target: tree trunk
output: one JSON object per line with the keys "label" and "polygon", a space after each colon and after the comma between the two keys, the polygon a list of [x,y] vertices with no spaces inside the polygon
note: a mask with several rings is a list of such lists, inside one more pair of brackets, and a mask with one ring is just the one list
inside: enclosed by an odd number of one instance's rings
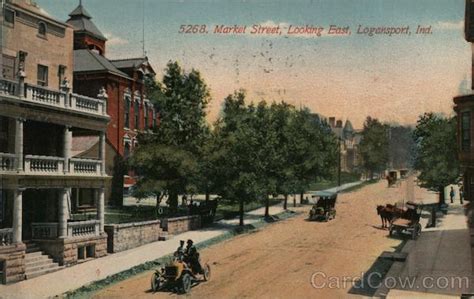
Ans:
{"label": "tree trunk", "polygon": [[440,187],[439,190],[439,206],[445,205],[445,196],[444,187]]}
{"label": "tree trunk", "polygon": [[[304,195],[304,191],[301,191],[300,196],[300,202],[304,201],[303,200]],[[296,207],[296,197],[295,195],[294,203],[294,207]]]}
{"label": "tree trunk", "polygon": [[269,195],[266,195],[265,202],[265,213],[264,217],[267,218],[270,216],[269,213],[269,206],[270,202],[269,199]]}
{"label": "tree trunk", "polygon": [[177,212],[178,208],[178,194],[176,192],[172,191],[173,192],[169,192],[168,204],[170,208],[170,209],[173,213]]}
{"label": "tree trunk", "polygon": [[244,200],[241,198],[239,201],[239,224],[240,226],[244,226]]}
{"label": "tree trunk", "polygon": [[284,206],[283,204],[284,210],[287,210],[288,196],[288,194],[285,194],[284,197]]}
{"label": "tree trunk", "polygon": [[205,202],[208,203],[210,199],[210,195],[209,191],[206,191],[205,198]]}

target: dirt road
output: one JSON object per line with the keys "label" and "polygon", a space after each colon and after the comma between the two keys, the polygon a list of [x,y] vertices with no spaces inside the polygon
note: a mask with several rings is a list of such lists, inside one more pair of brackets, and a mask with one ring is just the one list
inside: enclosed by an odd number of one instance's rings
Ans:
{"label": "dirt road", "polygon": [[[354,296],[350,277],[360,277],[362,273],[368,271],[383,251],[390,250],[401,244],[401,240],[387,238],[388,232],[380,229],[381,222],[375,211],[376,204],[393,203],[402,199],[407,195],[405,181],[399,188],[387,188],[385,180],[350,193],[342,194],[338,198],[336,219],[327,223],[306,221],[308,207],[301,208],[306,212],[301,215],[279,223],[273,224],[258,232],[237,237],[201,251],[202,260],[208,260],[212,267],[212,281],[195,286],[186,297],[199,298],[289,298],[322,296],[328,298]],[[168,292],[150,293],[150,272],[143,274],[112,286],[97,293],[94,298],[150,298],[173,297],[178,296]],[[420,189],[416,191],[420,197],[425,191]],[[315,286],[325,288],[315,288],[311,282],[313,277]]]}

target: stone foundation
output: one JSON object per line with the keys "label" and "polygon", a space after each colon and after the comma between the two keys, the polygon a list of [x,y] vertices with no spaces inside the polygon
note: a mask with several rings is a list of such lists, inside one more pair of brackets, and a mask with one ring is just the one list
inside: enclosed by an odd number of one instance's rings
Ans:
{"label": "stone foundation", "polygon": [[109,253],[113,253],[122,251],[137,247],[142,245],[160,240],[163,235],[163,231],[160,220],[155,220],[151,221],[147,221],[130,223],[106,225],[104,229],[107,233],[108,237],[107,246],[107,250]]}
{"label": "stone foundation", "polygon": [[[79,248],[84,248],[84,257],[81,259],[94,258],[98,258],[107,255],[107,237],[105,233],[100,236],[80,237],[60,239],[50,240],[34,240],[40,246],[41,250],[51,256],[55,262],[57,262],[61,265],[70,266],[76,264],[81,260],[79,257]],[[93,256],[87,255],[87,248],[93,248]]]}
{"label": "stone foundation", "polygon": [[191,216],[187,216],[172,218],[164,219],[162,222],[162,226],[163,230],[173,235],[185,232],[191,230],[196,230],[202,228],[201,217],[198,215]]}
{"label": "stone foundation", "polygon": [[25,279],[25,272],[24,261],[26,246],[22,243],[13,245],[5,246],[0,246],[0,262],[3,262],[4,268],[0,270],[3,274],[3,281],[0,281],[2,284],[17,282]]}

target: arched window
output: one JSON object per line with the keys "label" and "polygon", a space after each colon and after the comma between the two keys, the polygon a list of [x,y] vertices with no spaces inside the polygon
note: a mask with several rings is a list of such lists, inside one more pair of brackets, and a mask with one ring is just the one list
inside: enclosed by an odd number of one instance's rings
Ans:
{"label": "arched window", "polygon": [[38,34],[42,36],[45,36],[46,34],[46,30],[47,28],[45,23],[43,22],[39,22],[38,25]]}
{"label": "arched window", "polygon": [[127,97],[125,97],[124,104],[124,122],[125,122],[124,124],[126,128],[130,128],[130,99]]}

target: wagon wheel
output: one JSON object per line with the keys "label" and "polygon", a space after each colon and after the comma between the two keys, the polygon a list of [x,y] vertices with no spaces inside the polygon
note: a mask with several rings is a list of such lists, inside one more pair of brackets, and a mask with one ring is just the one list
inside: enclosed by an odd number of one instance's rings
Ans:
{"label": "wagon wheel", "polygon": [[189,293],[190,290],[192,285],[192,279],[190,274],[186,273],[184,273],[181,279],[181,286],[180,288],[182,293],[184,294]]}
{"label": "wagon wheel", "polygon": [[389,229],[389,236],[392,236],[393,235],[393,231],[394,229],[392,224],[390,224]]}

